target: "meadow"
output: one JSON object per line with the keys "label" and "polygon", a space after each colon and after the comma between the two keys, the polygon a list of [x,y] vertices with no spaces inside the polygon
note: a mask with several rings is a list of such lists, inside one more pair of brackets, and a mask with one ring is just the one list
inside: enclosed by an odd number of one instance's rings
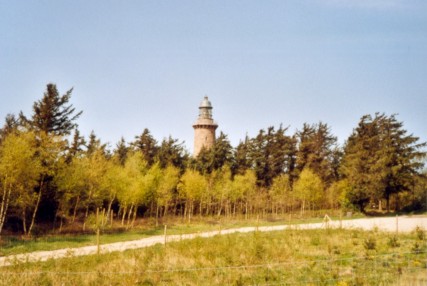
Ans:
{"label": "meadow", "polygon": [[[109,225],[100,229],[100,244],[104,244],[124,241],[135,240],[157,235],[164,235],[164,225],[167,225],[167,235],[175,235],[188,234],[209,231],[216,231],[220,229],[227,229],[252,226],[268,226],[286,224],[298,225],[298,224],[322,222],[322,215],[304,217],[291,216],[283,217],[272,217],[257,219],[258,218],[247,219],[241,218],[221,220],[195,217],[190,224],[184,219],[172,217],[162,220],[160,224],[152,219],[141,219],[137,220],[133,228],[127,229],[120,226],[120,222],[115,221],[113,225]],[[54,232],[54,233],[28,237],[17,235],[2,235],[0,238],[0,256],[6,256],[16,254],[47,250],[51,250],[96,245],[97,241],[96,231],[96,227],[93,226],[84,233],[80,233],[81,226],[77,225],[73,227],[65,230],[65,233]],[[331,217],[336,221],[340,217]],[[363,217],[359,215],[353,217]]]}
{"label": "meadow", "polygon": [[425,230],[419,228],[410,233],[400,234],[382,232],[377,229],[370,231],[335,229],[301,230],[296,227],[290,230],[269,232],[241,233],[167,243],[166,246],[159,244],[149,248],[82,257],[73,257],[36,263],[17,263],[13,266],[0,268],[0,284],[9,285],[238,285],[425,285],[427,281],[427,250]]}

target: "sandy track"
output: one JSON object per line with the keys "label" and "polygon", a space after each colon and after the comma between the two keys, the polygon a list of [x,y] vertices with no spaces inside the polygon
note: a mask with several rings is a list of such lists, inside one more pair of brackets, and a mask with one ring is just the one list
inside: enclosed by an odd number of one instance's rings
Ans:
{"label": "sandy track", "polygon": [[[343,227],[349,229],[357,229],[370,230],[376,228],[383,231],[395,232],[397,230],[400,232],[409,232],[414,230],[417,226],[427,230],[427,217],[423,216],[419,216],[411,217],[403,216],[397,218],[393,217],[379,218],[369,218],[339,221],[326,221],[322,223],[315,223],[295,225],[264,226],[262,227],[247,227],[191,234],[179,235],[167,235],[167,242],[177,241],[199,237],[211,237],[217,235],[229,234],[238,232],[243,233],[252,232],[257,230],[263,232],[290,229],[315,229],[328,227],[333,228]],[[43,261],[68,257],[91,255],[98,253],[98,246],[87,246],[85,247],[60,249],[51,251],[40,251],[15,255],[0,257],[0,267],[4,266],[8,266],[18,262],[30,262]],[[165,244],[165,237],[162,235],[137,240],[113,243],[100,245],[99,253],[103,253],[148,247],[157,244]]]}

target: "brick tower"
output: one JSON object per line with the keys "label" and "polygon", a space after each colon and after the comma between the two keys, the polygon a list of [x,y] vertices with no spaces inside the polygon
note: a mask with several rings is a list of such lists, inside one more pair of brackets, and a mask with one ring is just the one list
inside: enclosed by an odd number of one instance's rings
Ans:
{"label": "brick tower", "polygon": [[215,131],[218,126],[214,121],[212,117],[212,110],[213,108],[210,101],[209,101],[207,96],[205,96],[199,107],[199,115],[197,120],[193,126],[195,132],[194,135],[194,149],[193,156],[197,157],[203,147],[207,148],[211,148],[215,141]]}

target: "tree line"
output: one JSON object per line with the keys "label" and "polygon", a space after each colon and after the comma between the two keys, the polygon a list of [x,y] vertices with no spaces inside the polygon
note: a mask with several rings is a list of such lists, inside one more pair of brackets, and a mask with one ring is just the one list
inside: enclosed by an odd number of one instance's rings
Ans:
{"label": "tree line", "polygon": [[84,229],[93,223],[97,213],[101,213],[102,224],[108,225],[114,221],[125,227],[132,227],[138,217],[149,217],[158,220],[166,216],[181,216],[191,220],[192,216],[247,217],[262,214],[304,213],[308,210],[328,209],[357,210],[363,212],[372,205],[385,210],[426,211],[427,180],[424,167],[426,143],[420,143],[418,138],[408,133],[396,116],[378,113],[363,116],[344,145],[339,146],[327,123],[305,124],[293,134],[289,134],[289,128],[281,126],[261,129],[255,137],[246,136],[236,147],[231,146],[226,134],[221,132],[211,149],[202,149],[197,158],[191,157],[181,141],[170,137],[158,142],[147,128],[130,143],[122,138],[112,151],[92,132],[87,139],[80,135],[76,121],[82,113],[77,111],[70,102],[72,89],[61,96],[55,84],[48,84],[42,99],[34,103],[32,115],[7,115],[4,126],[0,130],[0,235],[3,229],[30,235],[37,231],[77,224]]}

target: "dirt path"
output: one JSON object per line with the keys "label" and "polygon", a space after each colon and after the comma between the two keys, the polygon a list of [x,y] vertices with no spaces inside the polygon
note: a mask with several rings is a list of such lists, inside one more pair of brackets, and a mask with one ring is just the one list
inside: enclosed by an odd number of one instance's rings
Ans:
{"label": "dirt path", "polygon": [[[414,230],[417,226],[427,230],[427,216],[416,216],[412,217],[402,216],[403,217],[369,218],[339,221],[330,221],[326,218],[323,223],[317,223],[294,225],[287,225],[239,228],[206,232],[194,234],[176,235],[167,235],[166,242],[178,241],[198,237],[211,237],[220,234],[229,234],[238,232],[243,233],[252,232],[257,230],[263,232],[290,229],[314,229],[330,227],[335,228],[343,227],[349,229],[355,228],[369,230],[376,228],[380,230],[392,232],[398,231],[401,232],[409,232]],[[85,247],[60,249],[51,251],[40,251],[29,253],[0,257],[0,267],[12,265],[17,262],[28,262],[45,261],[49,259],[55,259],[78,256],[91,255],[98,253],[98,246],[87,246]],[[165,243],[165,236],[161,235],[137,240],[113,243],[100,245],[99,253],[107,253],[115,251],[123,251],[133,249],[142,248]]]}

